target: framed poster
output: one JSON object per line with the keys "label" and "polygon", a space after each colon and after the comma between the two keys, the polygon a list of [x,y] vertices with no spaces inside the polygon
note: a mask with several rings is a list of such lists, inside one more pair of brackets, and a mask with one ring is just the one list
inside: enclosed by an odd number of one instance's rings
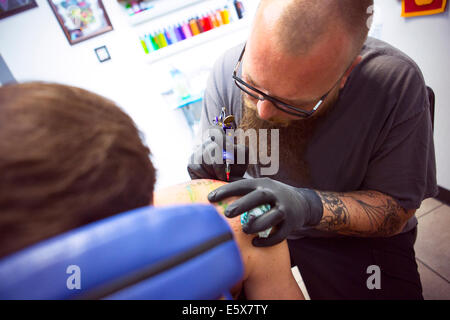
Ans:
{"label": "framed poster", "polygon": [[402,17],[412,17],[419,16],[436,14],[444,12],[446,7],[446,0],[402,0]]}
{"label": "framed poster", "polygon": [[105,10],[101,0],[48,0],[48,1],[68,40],[71,45],[78,43],[107,32],[113,30],[110,20]]}
{"label": "framed poster", "polygon": [[0,0],[0,19],[2,19],[21,12],[29,9],[37,7],[36,1],[34,0]]}

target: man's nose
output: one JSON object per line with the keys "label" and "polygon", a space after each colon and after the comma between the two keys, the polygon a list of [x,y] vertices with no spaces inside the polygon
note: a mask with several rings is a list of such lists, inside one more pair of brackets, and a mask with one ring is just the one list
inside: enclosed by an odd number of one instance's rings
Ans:
{"label": "man's nose", "polygon": [[275,107],[270,101],[266,100],[259,100],[257,103],[257,109],[259,117],[264,120],[269,120],[277,116],[278,112],[278,111]]}

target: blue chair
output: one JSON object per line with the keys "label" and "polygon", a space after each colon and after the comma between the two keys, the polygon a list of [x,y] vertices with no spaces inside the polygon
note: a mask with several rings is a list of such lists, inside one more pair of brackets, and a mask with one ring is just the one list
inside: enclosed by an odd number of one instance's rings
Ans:
{"label": "blue chair", "polygon": [[[145,207],[111,217],[82,227],[39,243],[5,258],[0,261],[0,299],[138,299],[173,300],[202,299],[207,300],[230,297],[228,291],[243,277],[243,266],[239,250],[234,240],[229,226],[211,205],[191,205],[159,208]],[[73,288],[77,275],[81,289]]]}

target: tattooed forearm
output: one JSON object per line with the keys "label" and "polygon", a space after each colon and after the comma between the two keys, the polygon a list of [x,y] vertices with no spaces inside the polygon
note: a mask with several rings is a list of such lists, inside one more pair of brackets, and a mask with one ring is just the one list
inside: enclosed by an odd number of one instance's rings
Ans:
{"label": "tattooed forearm", "polygon": [[391,236],[398,232],[409,217],[407,215],[404,209],[392,198],[381,193],[373,191],[361,191],[357,192],[347,193],[319,192],[318,193],[322,200],[324,208],[324,214],[317,229],[348,235],[373,237],[380,236]]}
{"label": "tattooed forearm", "polygon": [[382,223],[378,226],[378,234],[382,236],[387,236],[395,234],[403,225],[404,217],[406,214],[403,208],[400,207],[394,199],[388,198],[384,207],[384,219],[382,219]]}
{"label": "tattooed forearm", "polygon": [[320,222],[318,228],[328,231],[336,230],[346,226],[346,225],[350,225],[350,218],[348,210],[344,203],[342,201],[337,193],[324,192],[320,192],[319,195],[321,196],[324,208],[324,212],[328,211],[332,213],[332,215],[324,215]]}

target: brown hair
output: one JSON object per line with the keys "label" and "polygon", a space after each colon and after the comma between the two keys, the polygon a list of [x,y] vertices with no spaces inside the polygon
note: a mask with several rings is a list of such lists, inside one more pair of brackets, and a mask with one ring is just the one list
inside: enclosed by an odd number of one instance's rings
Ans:
{"label": "brown hair", "polygon": [[39,241],[103,218],[122,212],[151,204],[155,180],[155,170],[150,160],[150,151],[143,143],[133,121],[111,101],[82,89],[63,85],[34,82],[0,87],[0,256],[4,256]]}

